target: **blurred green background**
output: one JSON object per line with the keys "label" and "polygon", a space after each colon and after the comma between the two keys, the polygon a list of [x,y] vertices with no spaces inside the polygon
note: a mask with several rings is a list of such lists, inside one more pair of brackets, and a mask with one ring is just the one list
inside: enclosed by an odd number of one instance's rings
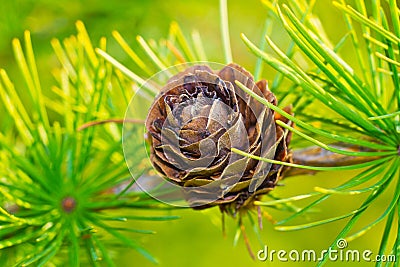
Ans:
{"label": "blurred green background", "polygon": [[[32,31],[32,38],[44,87],[48,89],[54,81],[48,70],[58,66],[50,44],[52,38],[61,39],[75,33],[75,23],[78,19],[83,21],[95,44],[102,35],[109,39],[108,48],[110,54],[117,56],[120,60],[124,60],[123,54],[111,37],[111,32],[116,29],[133,47],[137,47],[135,37],[139,34],[146,38],[158,39],[167,36],[170,22],[177,21],[185,32],[189,33],[194,28],[200,31],[210,61],[222,62],[222,48],[220,36],[218,2],[214,0],[196,1],[180,1],[142,0],[128,1],[86,0],[82,1],[74,0],[16,0],[12,1],[0,0],[0,67],[9,71],[11,78],[18,84],[18,77],[11,47],[12,38],[21,38],[25,29]],[[219,209],[214,208],[206,211],[179,210],[172,213],[182,216],[180,220],[169,222],[135,223],[135,228],[152,229],[157,231],[156,235],[136,236],[152,254],[160,260],[160,266],[172,267],[193,266],[316,266],[311,262],[261,262],[250,259],[242,238],[236,247],[232,246],[235,229],[234,221],[227,217],[227,238],[222,237]],[[252,41],[259,42],[267,11],[259,0],[243,1],[229,1],[229,12],[232,47],[234,60],[253,72],[256,58],[248,52],[239,35],[243,31]],[[293,249],[314,249],[318,252],[328,247],[348,220],[341,221],[299,232],[279,232],[274,230],[272,224],[265,220],[262,236],[269,249],[289,251]],[[345,173],[323,173],[313,176],[301,176],[281,181],[284,185],[275,190],[276,195],[287,197],[312,191],[314,186],[333,187],[352,177],[354,171]],[[366,197],[342,196],[333,198],[320,206],[321,209],[295,222],[300,223],[341,215],[359,206]],[[319,0],[314,10],[319,14],[332,40],[337,42],[346,31],[340,13],[326,0]],[[349,244],[349,249],[370,250],[377,253],[383,226],[381,223],[372,231]],[[119,266],[155,266],[134,251],[119,248],[114,255]],[[388,203],[389,198],[378,200],[360,220],[356,229],[361,228],[367,220],[372,220],[380,215],[383,204]],[[280,27],[274,27],[273,38],[280,46],[285,47],[289,40]],[[256,252],[262,248],[245,218],[253,250]],[[337,263],[328,263],[328,266],[369,266],[373,263]],[[266,209],[277,221],[290,214]],[[263,76],[269,80],[276,74],[269,68],[265,68]],[[343,51],[343,57],[350,58],[353,51]],[[306,205],[308,201],[302,201],[298,205]]]}

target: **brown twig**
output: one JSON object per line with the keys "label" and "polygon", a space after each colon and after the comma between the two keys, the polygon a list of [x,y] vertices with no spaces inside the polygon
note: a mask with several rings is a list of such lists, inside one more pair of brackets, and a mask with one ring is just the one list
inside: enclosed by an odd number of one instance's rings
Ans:
{"label": "brown twig", "polygon": [[223,212],[221,212],[221,218],[222,230],[222,234],[225,239],[226,237],[226,230],[225,217],[225,213]]}
{"label": "brown twig", "polygon": [[[327,167],[342,166],[352,165],[366,162],[374,160],[380,158],[376,156],[352,156],[344,155],[332,152],[324,149],[318,146],[311,146],[309,147],[293,151],[292,153],[293,163],[309,166]],[[354,151],[373,151],[360,146],[339,143],[332,146],[343,150]],[[304,169],[294,168],[290,168],[284,175],[285,177],[298,175],[309,174],[315,174],[316,171]]]}
{"label": "brown twig", "polygon": [[134,119],[105,119],[107,120],[92,121],[84,124],[80,126],[77,130],[77,131],[81,131],[85,129],[90,127],[107,123],[119,123],[119,124],[127,122],[129,123],[140,124],[144,124],[144,120]]}
{"label": "brown twig", "polygon": [[254,260],[256,259],[255,255],[250,245],[250,242],[246,233],[245,227],[242,220],[242,217],[240,217],[239,220],[240,229],[242,233],[244,241],[251,258]]}
{"label": "brown twig", "polygon": [[167,39],[166,44],[167,48],[171,51],[180,63],[186,63],[186,61],[182,54],[180,52],[174,44],[168,40]]}
{"label": "brown twig", "polygon": [[261,206],[257,206],[257,210],[259,229],[261,230],[263,229],[262,214]]}

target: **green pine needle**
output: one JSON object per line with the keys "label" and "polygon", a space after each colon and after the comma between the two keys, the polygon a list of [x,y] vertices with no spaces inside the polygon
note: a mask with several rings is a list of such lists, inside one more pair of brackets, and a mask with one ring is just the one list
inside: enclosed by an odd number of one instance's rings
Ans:
{"label": "green pine needle", "polygon": [[[24,33],[24,49],[19,40],[12,40],[15,56],[26,85],[25,89],[16,89],[4,70],[0,70],[0,98],[6,109],[7,115],[15,121],[14,134],[0,133],[0,153],[3,178],[0,182],[0,266],[11,262],[19,266],[42,266],[49,262],[56,262],[68,246],[68,259],[62,259],[71,266],[79,266],[85,264],[85,250],[93,266],[97,266],[102,260],[112,267],[112,262],[110,241],[117,241],[132,248],[154,263],[158,261],[138,243],[121,232],[133,232],[143,234],[153,233],[154,231],[116,227],[111,221],[161,221],[177,219],[177,216],[142,216],[138,209],[149,209],[160,204],[141,191],[131,194],[129,189],[134,183],[126,166],[121,145],[122,127],[110,124],[79,130],[80,126],[88,122],[113,117],[123,117],[124,108],[119,110],[114,107],[121,106],[120,98],[127,99],[126,88],[132,87],[132,82],[117,74],[110,64],[97,55],[82,22],[77,22],[78,35],[67,38],[64,42],[52,39],[52,45],[61,65],[54,73],[58,84],[54,86],[55,97],[47,98],[41,88],[29,32]],[[149,169],[143,163],[148,156],[140,141],[136,143],[137,166],[142,165],[133,171],[139,176]],[[19,95],[25,91],[29,91],[29,101],[23,101]],[[99,44],[99,49],[106,50],[106,44],[103,38]],[[49,110],[56,113],[57,120],[50,119]],[[119,192],[114,189],[124,183],[128,185]],[[112,235],[114,239],[104,236],[104,231]],[[123,209],[123,213],[117,214]]]}
{"label": "green pine needle", "polygon": [[[292,88],[303,88],[297,91],[299,99],[307,97],[306,92],[316,99],[307,102],[309,106],[313,101],[324,105],[335,113],[319,120],[308,106],[295,103],[296,116],[289,114],[255,94],[248,88],[238,82],[241,88],[260,102],[281,115],[293,121],[297,127],[292,127],[282,123],[278,124],[304,139],[326,150],[339,154],[374,155],[378,157],[377,161],[369,161],[369,168],[336,188],[329,189],[316,187],[314,192],[275,201],[258,201],[256,205],[274,206],[280,203],[290,203],[319,195],[320,197],[295,213],[277,223],[277,229],[283,231],[304,229],[352,217],[332,243],[329,249],[334,249],[337,241],[342,237],[350,241],[364,234],[386,219],[386,224],[379,253],[400,254],[397,240],[392,251],[387,251],[390,229],[394,228],[398,235],[398,227],[395,227],[395,210],[399,211],[399,190],[395,190],[392,200],[384,209],[380,216],[354,233],[350,233],[359,218],[377,198],[384,194],[389,185],[399,188],[399,165],[400,130],[399,101],[400,91],[398,71],[399,61],[398,49],[400,45],[399,10],[395,1],[388,1],[387,9],[390,15],[390,21],[382,10],[381,2],[376,1],[371,4],[372,11],[368,11],[363,0],[356,1],[356,9],[343,0],[332,4],[343,12],[345,21],[350,31],[351,40],[347,32],[333,50],[329,41],[325,40],[324,31],[320,23],[316,28],[311,19],[305,19],[306,10],[297,7],[297,1],[291,1],[289,5],[267,5],[270,11],[282,24],[296,46],[285,53],[273,42],[269,36],[265,36],[268,45],[276,54],[274,55],[264,52],[264,47],[258,48],[245,35],[241,36],[251,52],[268,64],[293,83]],[[332,196],[350,195],[355,197],[362,193],[370,195],[361,207],[346,214],[300,225],[285,225]],[[357,165],[330,167],[306,166],[296,164],[279,162],[253,156],[236,149],[231,149],[236,153],[272,163],[314,170],[333,170],[343,168],[356,169]],[[351,42],[361,71],[361,75],[345,60],[340,56],[339,49],[346,42]],[[337,141],[371,148],[366,151],[346,151],[332,147],[326,142],[318,141],[323,138],[328,138],[329,142]],[[315,64],[308,70],[302,69],[292,58],[293,50],[300,51]],[[372,179],[379,180],[368,187],[352,189],[370,181]],[[387,83],[383,75],[390,75],[391,83]],[[284,96],[297,93],[291,88]],[[321,126],[310,125],[311,119]],[[327,260],[326,256],[318,265],[323,265]],[[342,122],[338,132],[338,117]],[[355,28],[355,23],[360,23],[361,28]],[[365,40],[359,40],[359,36],[363,36]],[[274,92],[279,87],[272,86]],[[354,139],[355,128],[358,133]],[[327,85],[322,87],[321,80]],[[372,12],[372,17],[366,16]],[[365,42],[365,46],[360,43]]]}
{"label": "green pine needle", "polygon": [[[132,248],[153,262],[157,261],[140,244],[126,236],[127,232],[149,234],[153,231],[118,226],[113,225],[136,220],[161,221],[176,219],[174,215],[142,215],[138,209],[167,210],[172,208],[161,204],[141,192],[129,192],[133,182],[125,164],[120,145],[121,125],[109,124],[77,130],[87,122],[122,117],[130,98],[141,86],[145,85],[142,96],[151,101],[163,85],[145,83],[153,73],[181,63],[207,60],[206,48],[197,30],[188,37],[176,22],[171,23],[169,37],[158,42],[137,36],[138,50],[133,50],[118,32],[113,32],[113,37],[135,65],[132,69],[122,64],[107,51],[106,39],[102,39],[96,47],[92,44],[82,22],[77,22],[78,34],[61,42],[55,38],[51,43],[61,67],[53,72],[57,83],[52,90],[56,97],[49,97],[42,91],[29,32],[25,32],[23,46],[18,39],[13,40],[14,53],[26,87],[16,89],[4,70],[0,69],[0,97],[8,116],[15,124],[11,131],[0,134],[0,166],[6,179],[0,181],[0,264],[9,262],[5,254],[20,264],[42,265],[57,259],[58,255],[66,254],[70,266],[81,266],[87,258],[93,266],[99,266],[102,261],[113,267],[108,238]],[[262,161],[315,171],[354,170],[358,172],[355,176],[333,188],[315,187],[315,191],[284,198],[268,194],[269,200],[255,201],[256,206],[279,209],[291,214],[276,223],[276,229],[283,231],[306,229],[340,220],[347,220],[345,227],[338,232],[329,248],[335,249],[337,240],[344,238],[349,241],[358,238],[379,224],[386,222],[378,254],[391,253],[400,256],[400,236],[399,225],[400,203],[399,190],[389,193],[391,187],[399,189],[400,102],[399,58],[400,44],[399,9],[395,0],[373,1],[368,5],[362,0],[356,0],[354,7],[341,0],[331,5],[341,11],[348,31],[341,33],[337,44],[331,41],[318,16],[314,14],[316,1],[290,1],[281,5],[279,1],[263,1],[268,10],[260,46],[256,45],[242,33],[243,42],[256,57],[255,78],[263,77],[263,64],[268,64],[278,72],[270,87],[282,103],[293,103],[294,114],[288,114],[282,107],[273,105],[238,82],[240,88],[273,111],[291,120],[295,126],[277,123],[294,134],[291,150],[295,153],[302,143],[313,144],[332,153],[355,157],[369,158],[361,163],[327,167],[281,162],[255,156],[233,148],[233,152]],[[288,225],[291,221],[317,208],[319,204],[333,197],[349,196],[358,198],[361,194],[367,197],[360,207],[341,215],[296,225]],[[220,60],[226,63],[232,62],[227,1],[221,0],[219,4],[221,36],[224,54]],[[391,201],[382,208],[382,213],[354,232],[358,220],[383,194],[391,194]],[[285,50],[268,34],[275,24],[280,24],[292,40]],[[137,153],[135,176],[139,176],[149,169],[145,162],[146,152],[140,142],[131,148]],[[350,62],[342,57],[342,53],[349,45],[357,60]],[[239,215],[235,245],[241,236],[245,237],[243,222]],[[338,143],[360,147],[356,151],[336,148]],[[311,64],[307,70],[295,56],[299,54]],[[313,197],[312,202],[300,208],[293,204]],[[21,101],[20,93],[26,91],[29,101]],[[113,190],[122,183],[126,185],[122,191]],[[251,226],[256,230],[253,218],[248,213]],[[397,236],[392,245],[389,236]],[[325,111],[317,115],[316,107]],[[325,256],[319,266],[328,261]],[[275,54],[264,51],[269,47]],[[133,93],[125,88],[134,88]]]}

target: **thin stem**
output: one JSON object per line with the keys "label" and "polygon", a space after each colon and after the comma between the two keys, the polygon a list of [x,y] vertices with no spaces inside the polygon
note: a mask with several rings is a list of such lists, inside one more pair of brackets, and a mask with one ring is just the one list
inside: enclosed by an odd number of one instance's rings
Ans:
{"label": "thin stem", "polygon": [[134,51],[128,44],[125,40],[120,34],[119,32],[115,31],[113,31],[112,34],[114,38],[129,57],[134,61],[137,66],[147,74],[152,76],[152,72],[144,62]]}
{"label": "thin stem", "polygon": [[207,61],[207,58],[200,34],[198,31],[193,31],[192,34],[192,38],[194,49],[196,53],[197,57],[201,61]]}
{"label": "thin stem", "polygon": [[107,123],[121,123],[119,124],[125,123],[144,124],[144,122],[143,120],[135,119],[105,119],[107,120],[92,121],[84,124],[77,129],[77,131],[81,131],[85,129],[90,127]]}
{"label": "thin stem", "polygon": [[398,111],[396,112],[384,115],[374,117],[370,117],[367,119],[372,120],[378,120],[383,119],[390,118],[400,115],[400,111]]}
{"label": "thin stem", "polygon": [[229,30],[228,15],[227,4],[227,0],[220,0],[220,18],[221,34],[223,43],[223,47],[224,51],[225,61],[227,64],[232,62],[232,54],[230,42]]}
{"label": "thin stem", "polygon": [[139,86],[143,86],[144,89],[147,89],[148,92],[154,94],[158,93],[159,90],[155,87],[150,84],[151,83],[146,83],[146,80],[145,80],[131,71],[108,54],[104,51],[98,48],[97,47],[96,52],[112,65],[138,84]]}
{"label": "thin stem", "polygon": [[[265,35],[269,35],[271,33],[272,29],[272,22],[270,18],[267,18],[264,24],[263,30],[262,32],[262,36],[260,44],[260,49],[264,51],[266,47],[266,41],[264,37]],[[257,57],[255,70],[254,71],[254,78],[256,81],[260,79],[262,71],[263,71],[263,64],[264,62],[261,57]]]}
{"label": "thin stem", "polygon": [[240,229],[242,233],[244,241],[250,256],[253,260],[255,260],[255,256],[253,251],[252,250],[249,239],[246,233],[245,227],[242,220],[242,217],[240,217],[239,220]]}
{"label": "thin stem", "polygon": [[277,164],[290,167],[299,168],[318,171],[331,171],[348,170],[352,170],[362,168],[373,165],[380,164],[391,159],[390,157],[387,157],[362,163],[358,164],[342,166],[330,166],[326,167],[316,166],[309,166],[280,161],[270,159],[256,156],[245,152],[235,148],[231,148],[231,151],[237,154],[244,156],[261,161],[268,162],[268,163]]}

